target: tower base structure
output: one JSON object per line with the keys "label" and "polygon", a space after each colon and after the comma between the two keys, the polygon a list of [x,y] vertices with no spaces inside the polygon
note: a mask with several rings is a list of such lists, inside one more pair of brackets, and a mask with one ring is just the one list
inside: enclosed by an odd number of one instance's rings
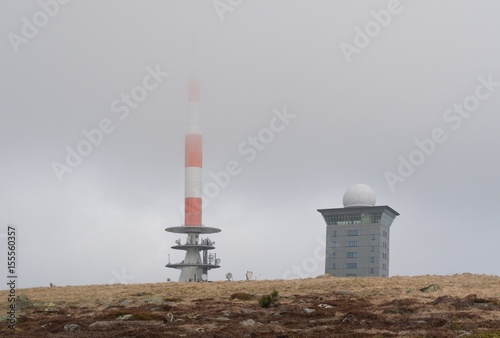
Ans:
{"label": "tower base structure", "polygon": [[208,238],[200,238],[200,235],[206,235],[220,232],[221,230],[217,228],[201,226],[179,226],[167,228],[164,231],[180,234],[187,234],[185,243],[181,243],[181,239],[176,240],[177,245],[170,247],[173,249],[187,251],[183,261],[176,263],[167,262],[166,268],[173,268],[181,270],[179,282],[205,281],[209,270],[220,267],[220,261],[215,254],[209,254],[208,251],[215,249],[215,243]]}

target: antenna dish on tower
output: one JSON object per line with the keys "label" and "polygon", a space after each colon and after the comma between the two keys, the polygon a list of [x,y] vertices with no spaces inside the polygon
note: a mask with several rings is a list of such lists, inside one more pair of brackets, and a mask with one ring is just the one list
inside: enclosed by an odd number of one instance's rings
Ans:
{"label": "antenna dish on tower", "polygon": [[220,265],[221,259],[217,258],[215,261],[215,265]]}
{"label": "antenna dish on tower", "polygon": [[246,279],[247,281],[252,279],[254,275],[252,271],[247,271],[246,275]]}
{"label": "antenna dish on tower", "polygon": [[182,240],[179,239],[175,240],[175,243],[178,245],[182,244],[181,243],[181,241]]}
{"label": "antenna dish on tower", "polygon": [[208,278],[207,274],[202,274],[201,276],[201,280],[204,282],[205,282],[209,279]]}
{"label": "antenna dish on tower", "polygon": [[229,281],[231,281],[233,277],[232,272],[231,274],[230,272],[226,274],[226,279]]}

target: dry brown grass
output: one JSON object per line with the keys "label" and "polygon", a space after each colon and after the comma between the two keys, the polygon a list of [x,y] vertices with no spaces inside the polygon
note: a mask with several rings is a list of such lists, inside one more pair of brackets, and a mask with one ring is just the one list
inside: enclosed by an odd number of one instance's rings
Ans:
{"label": "dry brown grass", "polygon": [[[459,274],[450,276],[424,276],[408,277],[396,276],[388,278],[341,278],[324,275],[316,278],[297,280],[226,281],[203,283],[174,283],[97,285],[56,287],[42,287],[26,289],[18,289],[17,294],[26,294],[33,303],[53,303],[57,305],[76,306],[86,307],[91,306],[107,305],[122,299],[136,300],[142,302],[148,298],[160,298],[167,301],[175,300],[190,301],[197,299],[213,298],[230,299],[232,294],[241,293],[246,293],[257,297],[277,290],[281,296],[341,293],[351,293],[359,297],[374,297],[385,303],[387,297],[401,299],[410,298],[433,299],[440,296],[458,297],[463,298],[470,294],[476,294],[478,298],[500,297],[500,276]],[[423,293],[418,290],[431,284],[436,284],[440,285],[440,290],[430,293]],[[0,291],[0,307],[7,307],[7,291]]]}
{"label": "dry brown grass", "polygon": [[[199,327],[219,337],[231,337],[242,329],[241,320],[252,319],[261,322],[261,326],[244,328],[260,337],[316,337],[321,336],[352,337],[354,332],[359,336],[397,336],[456,337],[460,330],[468,330],[475,333],[493,332],[500,329],[500,276],[461,274],[449,276],[430,276],[378,278],[341,278],[324,275],[313,279],[192,283],[171,283],[45,287],[17,290],[17,295],[26,295],[32,303],[19,323],[19,327],[31,337],[41,337],[50,332],[64,334],[63,326],[75,320],[82,325],[82,331],[72,337],[98,337],[102,332],[90,325],[97,321],[111,321],[123,331],[116,332],[116,338],[133,332],[136,337],[150,337],[160,330],[172,337],[192,333]],[[258,300],[263,296],[271,294],[275,289],[279,294],[276,305],[268,309],[260,308]],[[130,313],[133,317],[128,324],[124,322],[116,323],[116,317]],[[7,308],[7,291],[0,291],[0,307]],[[169,324],[164,317],[171,312],[182,321]],[[419,290],[432,284],[439,285],[439,290],[427,293]],[[146,321],[160,324],[147,330],[137,323]],[[306,308],[314,308],[315,312],[306,314],[302,311]],[[0,336],[8,331],[0,330]],[[251,309],[248,313],[241,309]],[[218,320],[225,315],[225,320]]]}

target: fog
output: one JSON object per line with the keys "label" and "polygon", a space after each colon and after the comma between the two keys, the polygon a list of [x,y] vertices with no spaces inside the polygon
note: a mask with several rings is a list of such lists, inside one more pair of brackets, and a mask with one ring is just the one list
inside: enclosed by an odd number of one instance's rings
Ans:
{"label": "fog", "polygon": [[[204,143],[204,225],[223,229],[213,236],[222,268],[210,271],[209,280],[223,280],[230,271],[236,280],[244,279],[248,269],[259,279],[304,278],[324,274],[325,223],[317,209],[342,207],[343,192],[354,183],[366,183],[377,193],[377,205],[388,205],[400,213],[391,228],[390,275],[450,274],[467,272],[499,275],[498,222],[495,218],[500,200],[500,132],[500,40],[499,1],[431,1],[224,0],[162,1],[39,0],[41,1],[0,1],[0,152],[2,156],[0,167],[0,261],[7,262],[7,224],[16,225],[18,287],[155,282],[178,279],[179,271],[165,268],[165,263],[183,260],[183,252],[171,249],[178,236],[163,229],[183,224],[184,180],[184,137],[188,107],[186,86],[194,71],[201,84],[201,106]],[[228,166],[237,166],[237,173],[229,174]]]}

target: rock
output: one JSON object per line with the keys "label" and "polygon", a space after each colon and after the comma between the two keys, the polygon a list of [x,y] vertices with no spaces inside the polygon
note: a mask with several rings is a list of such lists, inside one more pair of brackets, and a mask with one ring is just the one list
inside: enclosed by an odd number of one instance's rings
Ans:
{"label": "rock", "polygon": [[457,332],[458,337],[461,337],[470,335],[473,333],[463,330],[461,330]]}
{"label": "rock", "polygon": [[226,317],[218,317],[216,318],[215,319],[215,320],[220,321],[229,321],[230,319]]}
{"label": "rock", "polygon": [[124,306],[128,305],[130,302],[128,299],[124,299],[120,301],[119,305]]}
{"label": "rock", "polygon": [[173,322],[174,320],[174,315],[171,313],[167,313],[167,315],[165,317],[168,323],[169,322]]}
{"label": "rock", "polygon": [[64,330],[70,332],[75,332],[75,331],[80,329],[80,325],[76,324],[67,324],[64,326]]}
{"label": "rock", "polygon": [[221,314],[225,316],[229,316],[231,313],[231,312],[227,310],[224,310],[220,312]]}
{"label": "rock", "polygon": [[134,316],[131,314],[126,314],[121,316],[120,315],[117,319],[116,317],[116,320],[127,320],[131,318],[132,317]]}
{"label": "rock", "polygon": [[152,326],[161,326],[165,324],[161,321],[152,320],[148,321],[136,321],[138,320],[130,321],[118,321],[114,320],[116,321],[98,321],[93,323],[88,327],[90,328],[103,329],[101,328],[109,329],[126,326],[127,327],[131,327]]}
{"label": "rock", "polygon": [[318,307],[323,308],[332,308],[334,307],[328,304],[319,304]]}
{"label": "rock", "polygon": [[312,313],[316,311],[315,309],[314,309],[307,308],[303,309],[303,312],[307,314],[308,314]]}
{"label": "rock", "polygon": [[440,289],[439,285],[435,284],[432,284],[428,286],[420,289],[418,289],[422,292],[428,293],[430,292],[434,292],[440,290]]}
{"label": "rock", "polygon": [[149,297],[144,300],[145,303],[159,305],[164,305],[165,303],[165,302],[162,298],[156,297]]}
{"label": "rock", "polygon": [[256,323],[253,319],[250,319],[240,322],[243,326],[255,326],[256,324]]}
{"label": "rock", "polygon": [[255,310],[245,308],[241,308],[243,309],[240,309],[240,312],[244,314],[250,314],[256,312]]}

